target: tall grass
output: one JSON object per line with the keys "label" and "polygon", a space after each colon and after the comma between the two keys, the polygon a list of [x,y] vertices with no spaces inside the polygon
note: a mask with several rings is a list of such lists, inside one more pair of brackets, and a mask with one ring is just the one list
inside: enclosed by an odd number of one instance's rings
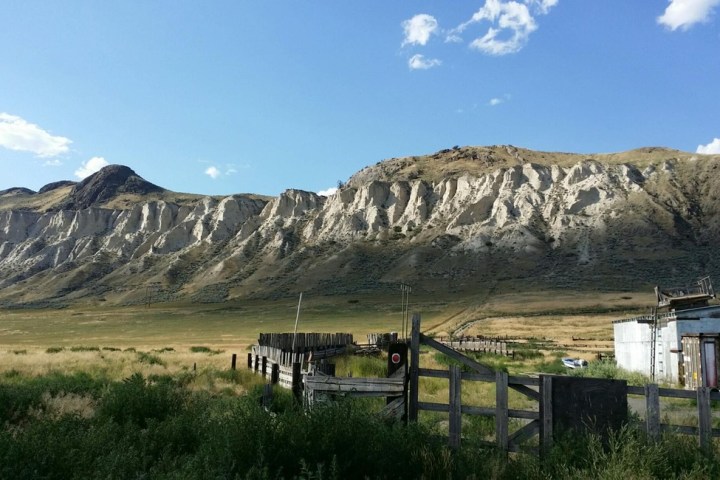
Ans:
{"label": "tall grass", "polygon": [[586,368],[570,370],[570,374],[576,376],[611,379],[626,380],[631,385],[642,386],[653,382],[650,379],[650,378],[638,372],[633,372],[620,368],[612,361],[597,361],[590,362]]}
{"label": "tall grass", "polygon": [[397,478],[401,479],[470,478],[506,479],[649,478],[720,478],[720,456],[703,456],[697,448],[696,438],[669,435],[656,442],[647,441],[642,433],[627,426],[604,443],[592,436],[559,438],[551,452],[541,460],[531,455],[515,455],[508,457],[491,448],[480,447],[478,440],[492,433],[492,421],[483,418],[466,428],[462,448],[453,452],[427,426],[390,423],[375,415],[370,402],[342,401],[305,412],[293,400],[289,392],[276,389],[272,405],[266,410],[260,404],[260,388],[243,395],[212,393],[192,388],[194,375],[188,372],[170,375],[132,375],[122,381],[95,379],[87,375],[49,375],[30,378],[18,375],[0,378],[0,478],[250,478],[255,479],[298,478]]}

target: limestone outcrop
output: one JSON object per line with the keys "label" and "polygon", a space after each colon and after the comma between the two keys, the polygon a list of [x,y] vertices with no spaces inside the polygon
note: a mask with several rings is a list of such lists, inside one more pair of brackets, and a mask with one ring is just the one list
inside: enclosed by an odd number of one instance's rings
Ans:
{"label": "limestone outcrop", "polygon": [[[489,282],[533,282],[560,288],[568,284],[624,287],[633,282],[653,282],[660,277],[718,273],[718,258],[713,249],[720,233],[718,157],[682,155],[665,150],[634,153],[640,160],[632,163],[632,154],[589,158],[562,154],[550,158],[509,146],[489,151],[468,148],[443,151],[441,156],[395,159],[362,170],[330,198],[292,188],[272,200],[249,195],[172,200],[165,190],[143,180],[127,167],[111,166],[80,183],[59,182],[40,192],[9,190],[3,193],[29,197],[54,194],[64,188],[69,192],[58,208],[0,208],[0,302],[6,306],[75,301],[141,302],[149,287],[162,299],[190,298],[196,301],[217,301],[232,297],[281,296],[304,290],[332,293],[373,291],[398,281],[411,282],[428,292],[470,289]],[[140,199],[124,208],[113,207],[113,199],[130,193]]]}

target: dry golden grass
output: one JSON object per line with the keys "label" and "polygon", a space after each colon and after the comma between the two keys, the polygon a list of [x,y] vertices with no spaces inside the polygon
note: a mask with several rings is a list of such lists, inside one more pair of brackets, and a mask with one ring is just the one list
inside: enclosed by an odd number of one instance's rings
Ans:
{"label": "dry golden grass", "polygon": [[[100,378],[110,380],[121,380],[139,372],[146,376],[187,374],[191,376],[189,389],[216,392],[224,391],[241,394],[250,386],[262,383],[264,379],[245,369],[246,359],[243,352],[238,352],[237,369],[232,378],[227,375],[218,375],[222,372],[229,372],[231,364],[231,352],[224,351],[214,354],[190,352],[187,348],[176,351],[155,351],[148,349],[117,351],[102,350],[98,351],[72,351],[67,349],[51,354],[46,349],[33,348],[18,351],[0,350],[0,375],[21,375],[25,377],[34,377],[57,373],[70,374],[82,372]],[[82,402],[81,400],[67,398],[53,401],[63,403]]]}

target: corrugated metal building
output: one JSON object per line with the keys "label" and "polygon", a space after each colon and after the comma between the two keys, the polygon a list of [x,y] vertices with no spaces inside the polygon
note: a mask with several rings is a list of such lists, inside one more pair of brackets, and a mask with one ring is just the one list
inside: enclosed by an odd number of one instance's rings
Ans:
{"label": "corrugated metal building", "polygon": [[[692,389],[702,386],[718,387],[718,366],[720,343],[720,305],[708,305],[709,300],[715,297],[711,282],[707,278],[690,287],[661,290],[657,287],[658,307],[652,314],[613,322],[616,365],[627,370],[643,373],[656,381],[683,385]],[[661,313],[660,309],[668,310]]]}

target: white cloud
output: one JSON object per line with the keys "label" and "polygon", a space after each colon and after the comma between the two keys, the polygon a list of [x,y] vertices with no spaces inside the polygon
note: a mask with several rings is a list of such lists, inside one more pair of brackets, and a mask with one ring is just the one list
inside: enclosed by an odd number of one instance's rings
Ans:
{"label": "white cloud", "polygon": [[34,124],[30,123],[19,117],[5,113],[0,112],[0,146],[11,150],[32,152],[38,156],[43,158],[56,156],[68,152],[71,141],[67,138],[59,136],[54,136]]}
{"label": "white cloud", "polygon": [[699,145],[697,148],[696,153],[703,154],[720,154],[720,138],[714,138],[712,142],[711,142],[706,145]]}
{"label": "white cloud", "polygon": [[559,0],[526,0],[525,4],[526,3],[531,6],[535,7],[539,14],[547,14],[551,8],[557,5]]}
{"label": "white cloud", "polygon": [[93,157],[87,161],[82,163],[80,168],[74,172],[75,176],[79,178],[79,179],[83,179],[95,173],[104,167],[110,164],[102,157]]}
{"label": "white cloud", "polygon": [[416,54],[409,59],[408,64],[409,68],[413,70],[422,69],[429,69],[441,65],[442,62],[438,59],[428,59],[420,54]]}
{"label": "white cloud", "polygon": [[317,192],[318,195],[328,197],[337,193],[338,189],[339,188],[334,187],[333,187]]}
{"label": "white cloud", "polygon": [[[204,170],[204,174],[208,175],[213,179],[217,179],[223,176],[229,176],[238,173],[238,168],[244,168],[242,169],[250,168],[249,165],[242,165],[238,167],[236,164],[226,164],[220,168],[213,165],[208,167]],[[203,160],[201,163],[210,163]]]}
{"label": "white cloud", "polygon": [[483,36],[476,38],[470,43],[470,47],[490,55],[504,55],[517,52],[523,48],[529,37],[538,27],[533,14],[544,15],[548,13],[551,8],[557,5],[558,0],[526,0],[522,3],[517,1],[486,0],[484,5],[466,22],[451,30],[447,34],[446,41],[453,42],[458,41],[459,35],[473,25],[488,21],[491,25]]}
{"label": "white cloud", "polygon": [[488,101],[488,105],[491,106],[496,106],[506,102],[510,100],[511,99],[511,95],[506,93],[501,97],[496,97],[492,98]]}
{"label": "white cloud", "polygon": [[703,22],[707,22],[712,14],[714,8],[720,4],[720,0],[669,0],[670,2],[663,15],[657,17],[657,22],[673,31],[679,28],[686,30],[697,23]]}
{"label": "white cloud", "polygon": [[43,163],[43,166],[47,166],[54,167],[61,166],[63,163],[58,159],[49,159]]}
{"label": "white cloud", "polygon": [[206,169],[204,173],[209,176],[213,179],[216,179],[221,176],[221,173],[219,169],[214,166],[211,166]]}
{"label": "white cloud", "polygon": [[426,45],[431,35],[437,31],[438,27],[438,22],[433,16],[426,14],[417,14],[410,19],[402,22],[405,37],[401,46],[410,45]]}

